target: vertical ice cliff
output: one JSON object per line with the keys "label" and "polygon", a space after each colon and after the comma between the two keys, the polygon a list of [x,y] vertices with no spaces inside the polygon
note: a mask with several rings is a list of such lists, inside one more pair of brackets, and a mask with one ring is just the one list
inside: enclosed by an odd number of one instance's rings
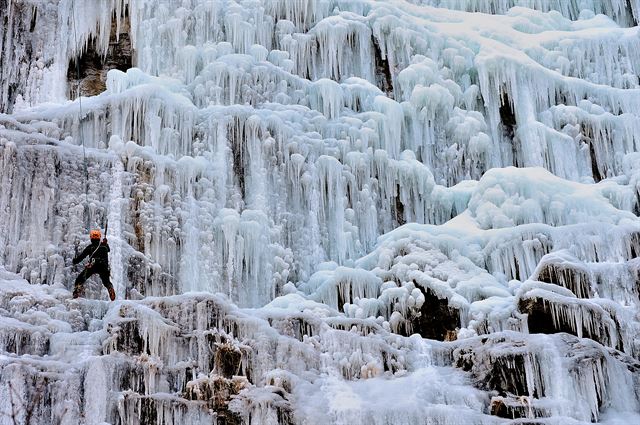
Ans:
{"label": "vertical ice cliff", "polygon": [[[640,0],[0,0],[0,424],[367,424],[640,423]],[[70,299],[76,270],[70,261],[86,241],[87,229],[108,225],[112,278],[118,297],[112,304],[98,282],[88,281],[84,299]]]}

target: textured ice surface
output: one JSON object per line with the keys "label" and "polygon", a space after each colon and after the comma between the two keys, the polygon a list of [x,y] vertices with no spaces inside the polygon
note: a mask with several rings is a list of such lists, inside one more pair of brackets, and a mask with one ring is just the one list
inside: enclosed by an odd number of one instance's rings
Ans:
{"label": "textured ice surface", "polygon": [[[0,424],[289,423],[320,424],[501,424],[511,420],[552,424],[640,422],[640,61],[640,0],[183,0],[0,0],[0,224]],[[98,281],[87,282],[86,299],[72,300],[73,256],[85,243],[87,230],[108,223],[112,280],[119,299],[112,304]],[[109,71],[97,95],[77,97],[76,87],[88,93],[88,79],[75,84],[76,68],[104,64],[126,34],[131,44],[133,68]]]}

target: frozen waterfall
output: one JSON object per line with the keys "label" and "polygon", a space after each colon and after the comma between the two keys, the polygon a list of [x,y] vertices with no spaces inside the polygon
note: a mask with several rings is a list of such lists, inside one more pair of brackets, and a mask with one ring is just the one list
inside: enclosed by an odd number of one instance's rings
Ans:
{"label": "frozen waterfall", "polygon": [[[344,424],[353,425],[640,424],[640,0],[0,0],[0,425]],[[111,276],[118,298],[112,303],[97,279],[86,282],[85,298],[73,299],[74,255],[86,245],[88,229],[108,227]]]}

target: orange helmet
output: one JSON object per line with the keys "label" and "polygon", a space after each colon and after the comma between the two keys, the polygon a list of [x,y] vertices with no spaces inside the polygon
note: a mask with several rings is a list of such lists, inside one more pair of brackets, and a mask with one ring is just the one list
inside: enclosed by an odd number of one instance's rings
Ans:
{"label": "orange helmet", "polygon": [[101,238],[101,234],[100,230],[91,230],[90,233],[90,239],[99,239]]}

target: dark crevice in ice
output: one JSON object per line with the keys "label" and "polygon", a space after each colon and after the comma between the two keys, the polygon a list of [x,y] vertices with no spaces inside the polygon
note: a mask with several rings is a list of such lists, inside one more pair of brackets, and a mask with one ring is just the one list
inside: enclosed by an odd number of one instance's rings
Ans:
{"label": "dark crevice in ice", "polygon": [[393,88],[392,77],[389,63],[387,58],[383,56],[378,39],[374,36],[372,36],[372,41],[374,49],[375,59],[376,86],[390,98],[393,99]]}
{"label": "dark crevice in ice", "polygon": [[505,139],[511,141],[513,161],[513,165],[519,166],[519,156],[518,152],[520,151],[518,144],[517,145],[516,130],[517,122],[511,99],[507,91],[503,90],[500,94],[500,103],[499,112],[503,135]]}
{"label": "dark crevice in ice", "polygon": [[[566,305],[556,301],[539,297],[522,298],[518,305],[520,312],[527,314],[528,326],[530,333],[539,333],[550,334],[562,332],[591,339],[605,346],[610,346],[624,352],[623,342],[616,331],[607,326],[609,320],[613,320],[615,326],[615,319],[604,316],[607,314],[586,303],[576,306]],[[580,310],[578,317],[588,314],[592,321],[590,327],[587,323],[589,319],[583,319],[582,323],[576,324],[572,314],[576,308]],[[555,317],[552,308],[556,309]]]}
{"label": "dark crevice in ice", "polygon": [[412,318],[410,318],[412,333],[418,333],[424,338],[432,339],[442,341],[455,339],[456,330],[460,327],[460,314],[458,310],[449,306],[447,298],[440,298],[430,289],[425,290],[418,285],[416,285],[425,296],[425,301],[420,310],[420,314]]}

